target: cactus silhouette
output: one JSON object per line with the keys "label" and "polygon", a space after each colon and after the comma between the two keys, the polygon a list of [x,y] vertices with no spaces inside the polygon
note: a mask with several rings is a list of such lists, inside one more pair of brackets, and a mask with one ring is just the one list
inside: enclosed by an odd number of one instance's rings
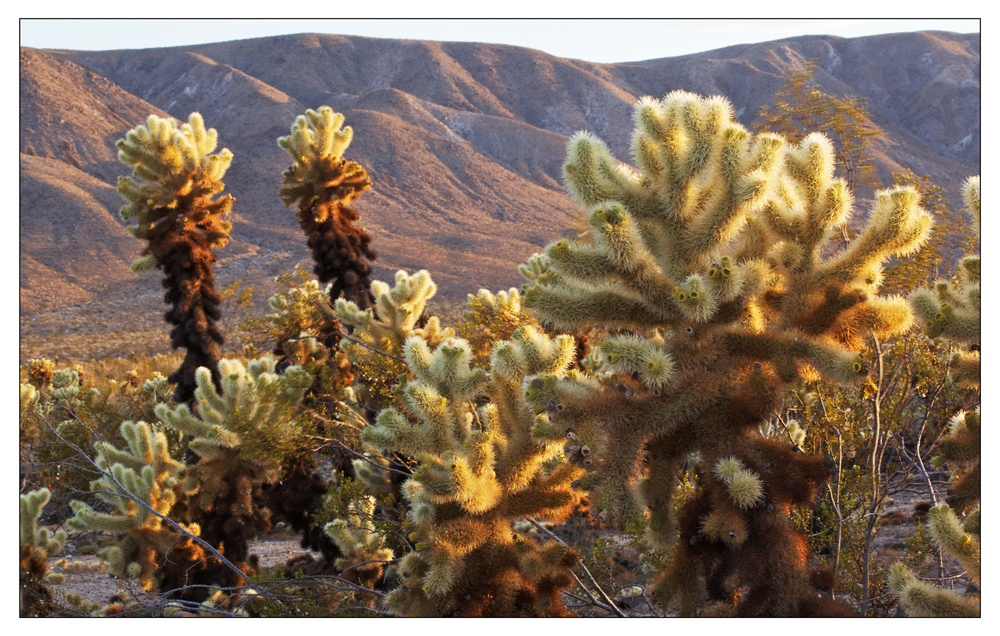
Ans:
{"label": "cactus silhouette", "polygon": [[[791,506],[810,502],[829,475],[825,460],[761,436],[757,428],[777,411],[782,385],[823,377],[844,383],[861,380],[868,372],[859,354],[869,333],[882,339],[907,330],[913,320],[905,298],[878,296],[882,262],[894,255],[909,255],[925,241],[932,221],[908,187],[878,192],[867,222],[849,246],[831,255],[828,239],[851,215],[851,194],[842,180],[834,178],[834,150],[826,136],[814,132],[792,147],[774,133],[752,136],[734,120],[731,104],[722,97],[705,98],[678,91],[658,100],[646,97],[635,106],[631,148],[636,168],[615,161],[603,142],[584,131],[571,138],[564,172],[568,192],[588,213],[591,241],[557,240],[523,266],[525,304],[560,329],[599,327],[615,331],[598,346],[607,371],[597,375],[596,387],[568,379],[545,379],[535,402],[553,415],[552,435],[570,428],[575,445],[588,448],[592,472],[581,481],[601,514],[628,523],[647,525],[647,539],[663,547],[677,545],[672,564],[659,581],[658,597],[690,615],[708,607],[716,615],[818,615],[843,613],[845,608],[817,595],[805,541],[788,520]],[[675,477],[691,453],[699,452],[707,468],[677,521],[671,515]]]}
{"label": "cactus silhouette", "polygon": [[222,218],[232,210],[232,195],[218,196],[224,188],[222,179],[232,160],[232,153],[227,149],[211,155],[218,143],[215,129],[206,129],[200,113],[192,113],[187,123],[178,126],[174,120],[150,115],[145,125],[138,126],[117,142],[119,161],[133,168],[133,177],[121,176],[118,180],[118,191],[127,202],[121,209],[121,218],[138,222],[126,228],[132,235],[147,242],[142,256],[131,264],[134,272],[141,273],[158,267],[164,272],[165,302],[172,307],[164,315],[170,325],[172,348],[186,348],[186,354],[181,366],[167,378],[176,385],[174,400],[188,403],[194,396],[196,368],[205,367],[212,373],[213,380],[218,381],[219,347],[224,341],[216,322],[220,319],[221,298],[216,291],[212,265],[216,260],[212,250],[228,243],[231,224]]}

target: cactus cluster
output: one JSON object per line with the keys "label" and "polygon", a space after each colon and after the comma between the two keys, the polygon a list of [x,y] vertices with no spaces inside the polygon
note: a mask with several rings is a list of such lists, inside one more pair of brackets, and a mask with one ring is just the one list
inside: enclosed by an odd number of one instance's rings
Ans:
{"label": "cactus cluster", "polygon": [[342,556],[336,559],[335,564],[345,579],[367,586],[373,585],[381,578],[384,571],[385,562],[394,559],[393,550],[386,545],[385,537],[377,532],[372,521],[372,516],[375,510],[375,497],[365,497],[359,501],[349,503],[346,518],[339,518],[324,525],[324,532],[337,546]]}
{"label": "cactus cluster", "polygon": [[219,364],[221,391],[215,388],[208,369],[198,369],[195,396],[198,408],[194,413],[185,403],[172,408],[164,404],[157,405],[154,412],[164,423],[189,438],[188,448],[198,456],[198,462],[187,469],[184,488],[198,493],[191,500],[192,517],[200,526],[203,538],[214,546],[223,546],[224,556],[236,565],[246,564],[248,556],[248,542],[256,533],[270,528],[269,511],[257,505],[260,487],[279,478],[284,458],[297,450],[303,430],[298,408],[304,393],[313,381],[311,375],[300,367],[290,367],[281,375],[275,373],[275,361],[267,356],[244,365],[237,360],[222,359]]}
{"label": "cactus cluster", "polygon": [[131,266],[138,273],[158,268],[164,272],[165,303],[171,306],[164,317],[171,326],[171,345],[175,348],[186,348],[186,355],[180,368],[168,377],[177,386],[174,397],[179,403],[192,400],[195,385],[194,374],[199,367],[206,367],[216,377],[222,335],[216,323],[220,318],[221,298],[216,291],[212,265],[216,260],[212,250],[227,244],[232,224],[222,218],[231,212],[234,198],[230,195],[219,196],[224,187],[222,179],[232,160],[232,154],[228,149],[212,154],[218,142],[215,129],[206,129],[200,113],[192,113],[184,124],[150,115],[145,125],[138,126],[117,142],[119,161],[133,168],[133,176],[119,176],[118,191],[126,201],[120,212],[124,220],[138,222],[127,227],[132,236],[148,242],[142,254]]}
{"label": "cactus cluster", "polygon": [[[981,585],[980,539],[981,457],[981,414],[979,406],[973,411],[963,411],[953,417],[941,445],[941,455],[934,460],[937,465],[947,464],[954,474],[947,503],[930,508],[929,523],[932,537],[942,551],[960,563],[976,587]],[[952,341],[960,346],[951,359],[950,375],[957,384],[976,388],[980,387],[981,305],[980,301],[981,269],[979,254],[968,254],[959,261],[958,274],[953,281],[937,280],[932,287],[915,290],[908,298],[927,335]],[[896,563],[890,568],[890,587],[911,616],[934,617],[957,617],[980,616],[980,598],[973,594],[960,595],[949,589],[936,587],[920,580],[902,564]],[[980,236],[980,177],[970,177],[963,186],[962,195],[976,236]],[[955,514],[968,513],[963,521]]]}
{"label": "cactus cluster", "polygon": [[[524,302],[557,328],[604,328],[618,331],[599,345],[608,368],[598,388],[581,397],[580,386],[556,389],[559,423],[590,449],[595,471],[582,482],[592,490],[594,504],[616,519],[649,525],[649,539],[668,547],[680,535],[673,566],[660,583],[660,594],[690,614],[711,603],[717,612],[744,615],[805,615],[840,611],[816,595],[803,541],[787,517],[792,505],[808,503],[829,474],[823,460],[762,437],[756,429],[777,410],[781,385],[822,377],[841,382],[857,382],[868,372],[858,353],[871,333],[882,339],[908,330],[913,318],[904,298],[878,296],[882,263],[893,255],[906,256],[925,242],[932,220],[919,206],[917,193],[908,187],[878,192],[867,222],[848,246],[831,255],[829,237],[851,216],[851,194],[842,180],[834,178],[834,149],[827,138],[815,132],[791,147],[777,134],[751,135],[735,121],[729,102],[675,91],[660,100],[645,97],[635,106],[632,151],[636,169],[615,161],[602,141],[585,132],[573,136],[564,174],[569,192],[588,213],[593,241],[557,241],[520,268],[528,280]],[[714,470],[704,471],[698,492],[682,511],[679,530],[670,515],[674,477],[690,454],[697,451]]]}
{"label": "cactus cluster", "polygon": [[375,301],[375,307],[364,309],[349,300],[338,299],[335,308],[338,319],[354,330],[354,337],[363,344],[345,343],[344,348],[356,373],[368,379],[367,386],[357,386],[359,398],[370,407],[377,409],[389,404],[392,400],[391,391],[398,375],[406,371],[406,366],[397,359],[402,357],[404,345],[408,338],[415,336],[421,337],[432,347],[455,334],[451,328],[442,327],[438,318],[426,315],[427,302],[438,290],[427,270],[420,270],[411,276],[402,270],[395,274],[395,284],[391,287],[383,281],[373,281],[371,288]]}
{"label": "cactus cluster", "polygon": [[343,155],[354,136],[351,127],[343,128],[344,116],[323,105],[318,111],[308,110],[294,121],[289,135],[278,139],[278,144],[290,154],[295,163],[285,172],[280,194],[286,207],[295,203],[298,207],[296,214],[316,263],[315,272],[320,283],[331,283],[329,290],[331,300],[342,297],[364,308],[370,307],[374,300],[369,292],[371,269],[370,263],[378,256],[369,246],[371,238],[365,230],[353,224],[359,219],[357,213],[349,207],[363,192],[371,187],[371,181],[363,167],[355,162],[344,160]]}
{"label": "cactus cluster", "polygon": [[[546,427],[547,415],[531,409],[525,401],[522,387],[539,375],[562,377],[574,354],[574,341],[569,335],[551,339],[529,326],[514,332],[512,340],[495,345],[489,370],[469,366],[473,355],[466,341],[449,337],[432,350],[425,339],[417,335],[407,339],[403,351],[414,380],[403,379],[396,390],[400,407],[381,410],[375,425],[364,430],[363,441],[379,451],[397,451],[419,459],[419,466],[403,487],[414,550],[403,557],[398,567],[403,583],[386,598],[386,607],[400,616],[568,616],[558,593],[572,582],[567,570],[576,560],[575,553],[557,542],[542,544],[513,530],[513,522],[527,517],[560,522],[570,514],[580,497],[570,485],[583,471],[562,460],[561,441],[537,435],[537,429]],[[481,396],[490,400],[478,409],[474,401]]]}

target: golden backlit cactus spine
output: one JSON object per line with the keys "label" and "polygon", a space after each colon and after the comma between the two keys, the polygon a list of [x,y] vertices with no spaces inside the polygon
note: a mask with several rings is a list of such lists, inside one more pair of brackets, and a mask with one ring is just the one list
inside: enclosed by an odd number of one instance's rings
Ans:
{"label": "golden backlit cactus spine", "polygon": [[[943,552],[959,562],[977,589],[981,584],[980,542],[981,454],[981,412],[978,406],[974,411],[961,411],[953,417],[941,445],[941,455],[934,460],[937,465],[947,464],[954,473],[947,504],[942,504],[929,509],[929,525],[932,537]],[[958,274],[953,281],[937,280],[932,287],[915,290],[908,298],[927,335],[933,338],[939,337],[955,342],[959,347],[952,357],[950,368],[951,377],[957,384],[975,388],[980,387],[981,300],[981,267],[979,254],[968,254],[959,261]],[[960,595],[949,589],[936,587],[920,580],[902,564],[896,563],[890,568],[890,587],[910,616],[931,617],[955,617],[980,616],[980,595]],[[962,194],[976,237],[980,237],[980,177],[970,177],[963,185]],[[964,522],[955,514],[968,512]]]}
{"label": "golden backlit cactus spine", "polygon": [[64,582],[65,578],[62,574],[50,569],[47,560],[62,550],[66,543],[67,538],[66,531],[58,530],[53,536],[47,528],[37,528],[38,520],[51,495],[48,489],[43,488],[20,495],[19,514],[19,609],[20,617],[46,616],[53,609],[51,592],[45,584],[59,584]]}
{"label": "golden backlit cactus spine", "polygon": [[[121,450],[106,441],[94,445],[94,462],[105,474],[90,483],[90,489],[112,512],[99,512],[87,503],[77,500],[70,501],[75,516],[66,523],[75,530],[95,530],[125,535],[118,543],[102,550],[99,555],[115,575],[124,579],[137,579],[144,590],[174,590],[192,582],[195,574],[204,567],[205,553],[202,548],[132,498],[143,502],[159,515],[170,516],[175,506],[192,490],[184,488],[185,466],[170,456],[166,436],[145,422],[124,421],[119,429],[127,445]],[[183,528],[192,535],[199,536],[199,526],[192,524]]]}
{"label": "golden backlit cactus spine", "polygon": [[369,247],[371,237],[363,228],[353,225],[358,219],[358,213],[349,207],[363,192],[371,187],[371,180],[362,166],[355,162],[344,160],[343,155],[354,136],[351,127],[343,128],[344,116],[323,105],[317,112],[310,109],[293,122],[290,135],[278,139],[278,144],[290,154],[295,163],[285,172],[280,193],[285,206],[298,205],[296,215],[304,232],[315,263],[315,272],[320,283],[330,283],[329,292],[331,301],[342,297],[364,308],[371,307],[374,300],[369,291],[371,270],[370,262],[378,256]]}
{"label": "golden backlit cactus spine", "polygon": [[[534,436],[534,428],[546,426],[547,415],[534,412],[524,401],[522,384],[530,384],[537,373],[561,378],[573,358],[574,342],[569,335],[551,339],[528,325],[516,331],[512,340],[498,343],[493,350],[490,370],[470,366],[472,351],[465,340],[450,337],[433,349],[419,336],[408,338],[403,351],[414,380],[403,380],[397,388],[401,407],[381,410],[376,424],[365,429],[362,441],[380,451],[396,451],[418,459],[420,465],[403,487],[409,525],[416,550],[404,556],[398,567],[403,583],[386,597],[385,606],[396,615],[409,616],[568,616],[558,594],[572,582],[567,568],[575,564],[576,554],[556,542],[541,544],[514,531],[513,522],[527,518],[556,521],[566,519],[579,499],[571,484],[583,471],[561,460],[561,441]],[[475,400],[489,397],[489,402],[477,408]]]}
{"label": "golden backlit cactus spine", "polygon": [[161,403],[155,407],[156,415],[168,426],[189,437],[188,447],[200,460],[186,470],[185,488],[199,493],[191,502],[192,518],[200,525],[202,538],[221,551],[228,560],[240,567],[248,562],[248,542],[256,533],[270,528],[269,510],[261,507],[259,490],[262,485],[278,479],[285,456],[298,451],[303,429],[298,409],[305,391],[312,383],[312,376],[301,367],[291,366],[280,375],[275,372],[274,359],[263,357],[244,366],[239,360],[220,360],[221,392],[213,383],[208,368],[199,368],[196,377],[196,412],[183,403],[174,408]]}
{"label": "golden backlit cactus spine", "polygon": [[[858,381],[868,373],[859,354],[871,333],[882,339],[907,330],[913,318],[904,298],[877,296],[883,261],[915,251],[926,239],[932,221],[910,188],[878,192],[867,222],[847,248],[828,256],[829,238],[851,215],[851,195],[843,180],[834,178],[834,149],[826,137],[816,132],[791,148],[776,134],[751,135],[735,121],[729,101],[676,91],[659,100],[644,97],[635,107],[631,145],[635,168],[616,162],[603,142],[588,133],[577,133],[570,142],[565,169],[566,188],[588,214],[592,241],[557,240],[523,266],[525,303],[557,328],[620,330],[599,345],[607,371],[598,376],[600,387],[590,391],[577,380],[550,382],[548,408],[556,426],[572,432],[573,447],[588,448],[593,472],[582,481],[601,513],[631,524],[647,524],[649,540],[664,547],[676,545],[672,567],[661,578],[659,598],[690,614],[712,603],[714,613],[748,616],[837,614],[844,609],[816,595],[804,540],[787,517],[792,505],[809,503],[829,473],[822,459],[760,436],[758,429],[778,409],[781,385],[822,377],[842,382]],[[731,472],[706,471],[677,524],[671,515],[674,478],[692,452],[698,452],[710,467],[725,459],[742,468]]]}
{"label": "golden backlit cactus spine", "polygon": [[138,273],[158,268],[164,272],[165,303],[171,306],[164,317],[171,326],[171,344],[173,348],[186,348],[186,355],[180,368],[168,377],[177,386],[174,397],[177,402],[187,402],[193,398],[195,370],[201,367],[208,368],[216,379],[222,334],[218,327],[221,299],[216,291],[212,265],[216,260],[212,250],[227,245],[232,224],[222,218],[231,212],[233,201],[232,195],[219,196],[224,187],[222,179],[233,157],[228,148],[213,154],[217,144],[216,129],[206,129],[201,114],[192,113],[184,124],[150,115],[145,125],[138,126],[117,142],[119,161],[133,168],[133,175],[118,177],[118,191],[127,203],[121,209],[122,219],[138,223],[127,227],[132,236],[148,242],[141,257],[132,263],[132,269]]}
{"label": "golden backlit cactus spine", "polygon": [[428,301],[436,293],[437,287],[427,270],[421,270],[411,275],[401,270],[395,274],[395,284],[391,287],[383,281],[374,281],[371,286],[376,307],[363,309],[350,300],[338,299],[335,304],[336,317],[346,325],[354,329],[353,337],[364,344],[349,342],[342,345],[351,361],[355,374],[366,379],[366,383],[355,387],[361,400],[373,408],[382,408],[391,402],[391,387],[397,382],[397,376],[406,371],[406,365],[382,353],[401,359],[405,342],[411,337],[418,336],[434,347],[447,338],[454,336],[453,329],[442,327],[437,316],[425,316]]}

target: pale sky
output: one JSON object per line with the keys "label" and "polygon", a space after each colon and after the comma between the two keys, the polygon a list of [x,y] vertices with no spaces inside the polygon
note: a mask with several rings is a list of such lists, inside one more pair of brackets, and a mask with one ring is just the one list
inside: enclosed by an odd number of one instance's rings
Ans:
{"label": "pale sky", "polygon": [[[294,33],[321,33],[407,39],[498,43],[534,48],[556,56],[605,63],[635,61],[697,53],[736,44],[755,43],[808,34],[855,37],[887,33],[937,30],[970,33],[980,31],[979,19],[635,19],[225,19],[54,19],[20,19],[20,46],[82,50],[130,49],[188,45]],[[467,9],[452,15],[475,15]],[[400,15],[399,11],[386,10],[385,15]],[[434,12],[420,5],[425,16]]]}

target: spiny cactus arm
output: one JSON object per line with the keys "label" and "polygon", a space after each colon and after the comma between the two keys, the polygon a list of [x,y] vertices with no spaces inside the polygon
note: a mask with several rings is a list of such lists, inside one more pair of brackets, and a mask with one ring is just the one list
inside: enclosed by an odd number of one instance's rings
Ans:
{"label": "spiny cactus arm", "polygon": [[597,284],[590,288],[575,285],[570,281],[564,281],[559,286],[553,286],[536,284],[525,288],[524,304],[560,329],[579,329],[597,323],[606,325],[610,328],[623,328],[634,326],[650,328],[663,324],[665,320],[664,314],[652,312],[641,298],[608,283]]}
{"label": "spiny cactus arm", "polygon": [[948,589],[936,587],[919,580],[902,563],[896,563],[889,568],[889,587],[899,599],[910,617],[937,617],[966,618],[977,617],[981,615],[980,601],[979,597],[962,595]]}
{"label": "spiny cactus arm", "polygon": [[960,351],[954,354],[950,362],[949,370],[952,378],[957,385],[968,387],[979,387],[981,374],[981,357],[979,351]]}
{"label": "spiny cactus arm", "polygon": [[424,338],[419,336],[412,336],[406,340],[403,351],[408,367],[417,379],[432,386],[452,404],[464,402],[473,398],[480,393],[487,380],[486,370],[470,367],[472,356],[468,342],[463,339],[450,338],[441,343],[433,353]]}
{"label": "spiny cactus arm", "polygon": [[[977,298],[976,307],[971,307],[957,298],[955,305],[941,300],[942,292],[947,293],[944,289],[933,290],[922,288],[912,292],[909,298],[910,305],[925,325],[925,332],[930,338],[943,337],[956,342],[970,344],[978,343],[980,339],[980,312]],[[948,285],[943,281],[938,282],[941,287]]]}
{"label": "spiny cactus arm", "polygon": [[[626,193],[641,197],[643,192],[633,183],[637,176],[612,156],[605,143],[588,132],[581,131],[574,134],[569,143],[568,157],[563,168],[564,181],[567,185],[571,194],[583,208],[591,208],[609,200],[622,200],[628,198]],[[631,202],[635,205],[642,199]]]}
{"label": "spiny cactus arm", "polygon": [[943,458],[957,467],[967,467],[979,462],[981,455],[981,433],[980,406],[973,411],[964,411],[957,414],[950,421],[947,435],[942,441],[941,447]]}
{"label": "spiny cactus arm", "polygon": [[929,512],[930,519],[929,524],[932,536],[943,551],[953,557],[966,569],[971,580],[977,586],[981,585],[981,553],[979,541],[965,531],[957,517],[947,504],[932,507]]}
{"label": "spiny cactus arm", "polygon": [[39,558],[43,560],[59,552],[65,544],[67,537],[65,531],[59,529],[53,537],[49,532],[47,528],[37,529],[37,522],[44,507],[50,499],[51,494],[48,489],[43,488],[20,495],[19,510],[19,538],[21,544],[31,546]]}
{"label": "spiny cactus arm", "polygon": [[928,238],[933,222],[932,217],[918,205],[919,195],[913,188],[907,186],[877,192],[867,223],[858,235],[843,252],[825,262],[817,268],[817,273],[823,280],[836,281],[844,284],[865,283],[872,269],[894,255],[902,257],[910,255],[922,246]]}
{"label": "spiny cactus arm", "polygon": [[972,226],[978,239],[980,235],[981,221],[980,176],[976,175],[968,178],[962,187],[962,194],[963,200],[972,218]]}
{"label": "spiny cactus arm", "polygon": [[571,487],[572,482],[581,477],[586,472],[580,467],[565,463],[561,463],[548,473],[536,471],[527,485],[522,489],[512,492],[504,499],[501,512],[502,516],[513,519],[533,518],[543,520],[561,521],[566,518],[580,498]]}
{"label": "spiny cactus arm", "polygon": [[831,231],[847,222],[851,214],[852,196],[843,179],[833,179],[835,152],[831,141],[823,133],[810,133],[796,146],[786,146],[784,156],[784,178],[776,183],[777,194],[767,202],[762,211],[762,216],[774,232],[782,239],[789,240],[799,247],[807,267],[811,267],[819,257],[819,251],[829,238]]}
{"label": "spiny cactus arm", "polygon": [[168,426],[193,438],[209,436],[212,425],[205,422],[193,415],[186,404],[182,404],[172,409],[167,404],[159,403],[153,408],[156,416]]}
{"label": "spiny cactus arm", "polygon": [[[377,321],[371,309],[362,310],[353,302],[341,299],[337,300],[335,306],[338,319],[358,329],[362,338],[370,339],[376,343],[386,339],[390,344],[390,354],[399,355],[407,338],[416,335],[423,335],[433,345],[432,333],[421,334],[415,325],[424,313],[427,301],[436,293],[436,285],[426,270],[420,270],[411,276],[400,270],[395,274],[395,285],[391,288],[383,281],[373,281],[371,287],[378,313]],[[426,330],[435,334],[441,339],[453,336],[452,329],[441,330],[437,322],[432,326],[429,321]]]}
{"label": "spiny cactus arm", "polygon": [[[346,519],[336,519],[324,526],[324,531],[338,547],[344,556],[337,559],[335,566],[343,570],[371,561],[384,561],[393,559],[394,555],[393,551],[385,546],[385,537],[377,532],[371,520],[375,505],[374,497],[366,497],[356,504],[351,503],[348,508],[348,515]],[[377,564],[377,571],[381,572],[381,564]]]}

